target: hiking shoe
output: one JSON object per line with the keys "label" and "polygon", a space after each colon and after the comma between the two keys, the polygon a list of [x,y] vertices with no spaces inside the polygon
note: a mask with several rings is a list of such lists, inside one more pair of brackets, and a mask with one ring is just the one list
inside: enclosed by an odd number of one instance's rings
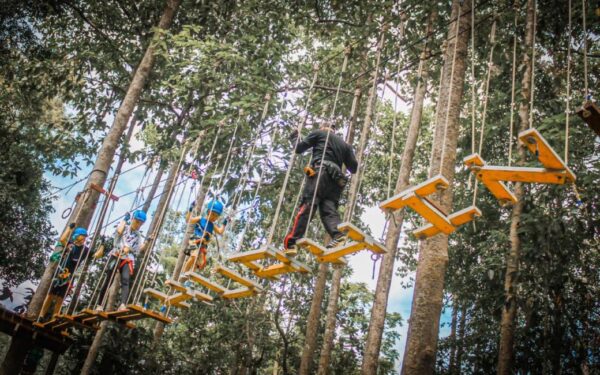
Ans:
{"label": "hiking shoe", "polygon": [[297,246],[296,245],[292,245],[290,246],[284,250],[285,255],[288,256],[296,256],[298,252],[297,250]]}
{"label": "hiking shoe", "polygon": [[327,249],[329,249],[337,247],[345,243],[347,239],[347,236],[345,235],[341,235],[336,238],[332,239],[326,246]]}

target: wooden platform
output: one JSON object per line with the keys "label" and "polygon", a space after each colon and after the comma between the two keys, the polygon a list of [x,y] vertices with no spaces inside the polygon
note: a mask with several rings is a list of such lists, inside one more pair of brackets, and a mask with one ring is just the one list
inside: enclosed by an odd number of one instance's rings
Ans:
{"label": "wooden platform", "polygon": [[172,319],[169,318],[164,315],[149,309],[146,309],[141,306],[132,304],[128,305],[126,310],[118,311],[104,312],[99,314],[107,319],[113,320],[120,323],[125,323],[138,320],[149,318],[163,323],[168,324],[172,323]]}
{"label": "wooden platform", "polygon": [[488,189],[502,204],[509,203],[515,203],[517,199],[504,183],[505,181],[516,182],[546,184],[560,184],[571,183],[576,180],[575,174],[568,168],[564,162],[536,129],[529,129],[519,133],[519,140],[538,160],[542,164],[543,168],[535,167],[523,167],[513,166],[509,167],[501,166],[490,166],[477,154],[470,155],[463,160],[464,163]]}
{"label": "wooden platform", "polygon": [[[262,287],[251,280],[245,278],[234,271],[222,266],[218,266],[215,270],[216,272],[229,278],[236,282],[239,279],[244,281],[244,286],[237,289],[231,290],[214,281],[211,280],[199,274],[192,272],[188,272],[184,273],[183,278],[203,286],[215,293],[222,298],[227,299],[232,299],[248,297],[256,295],[260,291],[262,291]],[[207,302],[209,300],[203,300],[203,302]]]}
{"label": "wooden platform", "polygon": [[73,342],[67,334],[43,328],[34,326],[34,322],[16,313],[0,307],[0,331],[13,337],[32,340],[33,344],[57,353],[64,353]]}
{"label": "wooden platform", "polygon": [[[293,272],[306,273],[310,272],[309,268],[301,262],[287,256],[286,254],[272,246],[268,245],[257,250],[237,253],[230,256],[226,260],[243,264],[253,272],[257,276],[262,278],[277,279],[280,275]],[[263,261],[263,263],[258,263],[258,261]],[[278,262],[274,264],[267,263]]]}
{"label": "wooden platform", "polygon": [[[482,215],[481,211],[475,206],[471,206],[456,212],[448,216],[448,218],[454,227],[457,228],[469,222]],[[413,235],[414,235],[419,239],[423,239],[431,237],[440,233],[440,232],[434,225],[428,224],[413,231]]]}
{"label": "wooden platform", "polygon": [[86,329],[98,330],[97,318],[92,320],[91,319],[85,320],[81,320],[75,319],[75,316],[69,315],[58,315],[53,317],[47,322],[34,322],[33,325],[40,328],[47,329],[55,331],[64,331],[70,328],[74,327]]}
{"label": "wooden platform", "polygon": [[582,107],[576,112],[579,117],[600,137],[600,109],[594,102],[590,101],[586,101]]}

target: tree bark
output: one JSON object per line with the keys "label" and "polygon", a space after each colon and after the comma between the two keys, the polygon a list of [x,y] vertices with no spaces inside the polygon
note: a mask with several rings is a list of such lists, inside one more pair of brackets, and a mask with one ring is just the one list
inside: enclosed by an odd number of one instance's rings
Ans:
{"label": "tree bark", "polygon": [[457,331],[458,313],[458,305],[455,296],[453,299],[452,313],[451,322],[451,331],[449,337],[448,337],[450,345],[449,356],[449,361],[448,374],[456,374],[456,354],[457,342],[456,335]]}
{"label": "tree bark", "polygon": [[[385,322],[389,293],[394,270],[394,265],[404,217],[403,211],[397,211],[392,214],[385,240],[386,249],[388,253],[383,256],[379,271],[375,294],[365,346],[365,350],[362,368],[362,374],[376,374],[379,360],[379,355]],[[409,186],[410,176],[421,124],[424,100],[426,95],[428,78],[426,61],[427,47],[421,56],[417,74],[417,84],[415,88],[413,104],[407,136],[401,161],[401,165],[394,192],[398,194]],[[426,34],[430,33],[435,15],[432,13],[429,18]]]}
{"label": "tree bark", "polygon": [[[523,201],[524,193],[523,183],[516,182],[514,192],[517,200],[512,209],[510,229],[509,235],[511,247],[506,259],[507,267],[505,275],[504,288],[505,293],[504,304],[502,311],[497,373],[503,375],[513,374],[514,364],[514,339],[517,309],[517,292],[520,256],[520,239],[518,233],[519,224],[524,205]],[[528,0],[527,7],[525,45],[523,51],[523,64],[525,68],[522,80],[522,100],[519,107],[520,130],[522,131],[528,128],[530,114],[529,109],[532,86],[533,61],[531,53],[534,47],[535,7],[535,0]],[[526,150],[524,145],[519,145],[518,150],[518,159],[515,165],[524,166]]]}
{"label": "tree bark", "polygon": [[[409,326],[402,370],[402,374],[430,374],[434,373],[440,315],[443,303],[443,289],[448,257],[448,236],[439,234],[421,243]],[[450,24],[447,41],[448,47],[445,55],[444,72],[440,93],[441,108],[445,108],[436,115],[436,129],[444,129],[436,132],[438,136],[434,141],[432,152],[433,157],[429,175],[443,174],[450,181],[450,187],[436,197],[443,208],[449,212],[452,207],[452,183],[454,176],[460,113],[466,67],[467,45],[470,27],[470,1],[462,3],[458,0],[453,0],[451,19],[455,20]]]}
{"label": "tree bark", "polygon": [[160,184],[164,172],[164,168],[160,165],[156,175],[154,179],[150,190],[142,208],[143,211],[148,212],[152,203],[152,202]]}

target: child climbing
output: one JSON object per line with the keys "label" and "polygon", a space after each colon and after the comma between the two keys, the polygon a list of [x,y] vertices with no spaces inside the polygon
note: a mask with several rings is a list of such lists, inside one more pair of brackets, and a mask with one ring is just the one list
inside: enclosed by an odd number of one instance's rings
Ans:
{"label": "child climbing", "polygon": [[200,271],[206,264],[207,247],[211,239],[214,232],[220,235],[224,233],[228,220],[225,218],[220,226],[215,224],[222,214],[224,209],[224,204],[218,200],[212,200],[207,204],[206,217],[198,216],[192,218],[192,213],[195,203],[191,204],[186,217],[186,221],[194,225],[194,233],[191,238],[186,253],[189,257],[184,267],[183,272],[193,271],[196,266]]}
{"label": "child climbing", "polygon": [[[105,269],[105,279],[98,298],[98,305],[95,310],[103,311],[104,299],[107,289],[111,282],[114,274],[118,269],[121,279],[121,303],[118,310],[125,310],[127,301],[129,294],[130,284],[134,276],[135,266],[135,260],[142,249],[142,234],[139,230],[146,220],[147,216],[145,211],[137,210],[133,212],[132,218],[127,214],[124,219],[118,226],[114,238],[114,248],[110,251],[107,265]],[[95,253],[94,257],[99,258],[103,256],[103,249],[101,248]],[[127,222],[131,218],[131,223]]]}
{"label": "child climbing", "polygon": [[81,264],[81,260],[86,258],[89,252],[89,248],[84,244],[88,234],[85,228],[79,227],[73,230],[76,224],[72,223],[65,231],[55,245],[55,250],[50,259],[51,262],[58,263],[57,270],[52,282],[49,292],[45,299],[41,310],[40,317],[44,319],[53,305],[52,316],[57,315],[60,311],[64,299],[71,287],[72,279],[77,267]]}
{"label": "child climbing", "polygon": [[[287,255],[297,255],[296,241],[304,236],[309,222],[318,208],[323,225],[332,239],[328,244],[328,248],[336,247],[344,241],[345,235],[336,228],[341,222],[338,211],[339,201],[347,180],[342,171],[342,164],[352,173],[356,173],[358,165],[352,146],[346,143],[342,138],[335,134],[335,126],[325,123],[318,129],[313,131],[301,141],[297,142],[299,135],[297,130],[290,135],[290,141],[297,144],[295,151],[298,155],[312,148],[312,156],[311,163],[305,169],[307,177],[298,211],[291,230],[284,239],[284,245]],[[318,176],[320,167],[322,168],[321,177]],[[309,207],[313,202],[313,208]]]}

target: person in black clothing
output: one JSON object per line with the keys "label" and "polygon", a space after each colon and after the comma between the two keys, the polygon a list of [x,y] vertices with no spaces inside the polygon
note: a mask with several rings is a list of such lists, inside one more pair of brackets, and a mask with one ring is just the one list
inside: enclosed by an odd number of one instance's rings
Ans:
{"label": "person in black clothing", "polygon": [[[339,201],[347,180],[342,171],[342,165],[346,166],[347,170],[354,174],[357,170],[358,164],[352,147],[340,137],[334,133],[334,129],[330,124],[325,124],[319,129],[313,131],[301,141],[297,142],[298,134],[296,130],[289,138],[296,146],[295,151],[298,155],[312,148],[312,157],[310,165],[305,168],[307,177],[304,189],[302,193],[301,202],[291,230],[284,239],[284,246],[288,255],[293,255],[297,254],[296,241],[304,235],[308,225],[310,212],[314,216],[318,209],[324,227],[333,240],[326,246],[331,249],[343,242],[345,235],[336,228],[341,221],[338,211]],[[314,196],[313,210],[309,209]],[[322,169],[320,178],[318,177],[320,167]],[[317,179],[319,179],[319,186],[317,187]]]}

